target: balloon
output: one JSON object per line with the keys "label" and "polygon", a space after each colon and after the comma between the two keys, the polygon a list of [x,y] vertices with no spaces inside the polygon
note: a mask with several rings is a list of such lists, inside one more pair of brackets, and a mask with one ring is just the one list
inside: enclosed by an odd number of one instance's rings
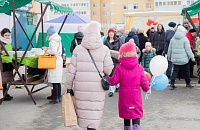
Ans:
{"label": "balloon", "polygon": [[150,62],[150,70],[153,76],[158,76],[166,72],[166,71],[168,67],[168,62],[166,58],[163,56],[160,55],[156,56],[153,58],[152,59]]}
{"label": "balloon", "polygon": [[148,26],[152,25],[148,22],[146,22],[147,26]]}
{"label": "balloon", "polygon": [[154,77],[153,75],[151,82],[151,86],[157,90],[164,90],[168,85],[168,77],[164,74],[162,74],[162,75]]}
{"label": "balloon", "polygon": [[148,21],[150,24],[154,22],[154,20],[150,18],[149,17]]}
{"label": "balloon", "polygon": [[144,74],[148,82],[149,84],[151,80],[151,76],[148,72],[144,71]]}
{"label": "balloon", "polygon": [[158,23],[159,22],[155,21],[154,20],[153,25],[157,25]]}

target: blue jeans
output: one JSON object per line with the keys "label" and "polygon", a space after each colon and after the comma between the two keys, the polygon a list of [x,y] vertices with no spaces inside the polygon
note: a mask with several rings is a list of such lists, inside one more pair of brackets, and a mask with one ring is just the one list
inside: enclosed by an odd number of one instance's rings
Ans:
{"label": "blue jeans", "polygon": [[119,85],[114,85],[116,86],[110,86],[109,88],[109,92],[114,93],[117,87],[118,89],[119,87]]}
{"label": "blue jeans", "polygon": [[168,67],[166,72],[166,76],[170,79],[172,74],[172,69],[173,65],[171,61],[168,60]]}

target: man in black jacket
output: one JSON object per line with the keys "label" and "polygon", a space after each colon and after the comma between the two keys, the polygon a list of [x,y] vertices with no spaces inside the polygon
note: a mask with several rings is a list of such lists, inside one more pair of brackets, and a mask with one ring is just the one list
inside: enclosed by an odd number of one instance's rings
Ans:
{"label": "man in black jacket", "polygon": [[[164,54],[167,54],[169,45],[170,42],[175,33],[175,31],[177,28],[176,23],[172,22],[171,22],[168,24],[169,28],[166,32],[165,35],[165,41]],[[170,79],[171,77],[172,66],[173,66],[172,62],[168,60],[168,68],[166,72],[167,77]]]}
{"label": "man in black jacket", "polygon": [[73,53],[73,51],[77,45],[80,45],[82,41],[83,37],[83,33],[82,32],[78,32],[74,34],[74,38],[71,43],[70,52]]}
{"label": "man in black jacket", "polygon": [[[138,36],[140,44],[139,47],[140,51],[142,52],[142,51],[145,47],[145,43],[148,42],[148,38],[145,36],[144,35],[144,30],[139,29],[138,32]],[[141,55],[139,59],[139,64],[142,60],[142,57],[143,53],[141,53]]]}

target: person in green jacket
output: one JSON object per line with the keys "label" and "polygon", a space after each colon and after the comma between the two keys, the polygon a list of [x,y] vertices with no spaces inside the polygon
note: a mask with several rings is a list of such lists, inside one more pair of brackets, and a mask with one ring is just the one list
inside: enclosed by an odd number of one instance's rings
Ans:
{"label": "person in green jacket", "polygon": [[143,66],[145,71],[149,73],[150,73],[150,67],[149,67],[151,59],[155,56],[156,56],[156,50],[157,49],[153,48],[152,49],[151,42],[146,42],[145,45],[145,49],[142,50],[143,53],[141,65]]}

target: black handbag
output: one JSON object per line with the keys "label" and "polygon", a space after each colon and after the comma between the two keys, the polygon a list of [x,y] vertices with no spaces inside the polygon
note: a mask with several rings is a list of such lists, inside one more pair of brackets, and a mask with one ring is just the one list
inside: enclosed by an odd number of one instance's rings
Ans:
{"label": "black handbag", "polygon": [[108,82],[108,78],[105,74],[103,77],[98,69],[96,64],[88,48],[87,50],[88,52],[92,60],[92,61],[96,68],[99,74],[99,76],[100,76],[102,80],[101,79],[101,84],[104,90],[109,90],[110,83]]}

